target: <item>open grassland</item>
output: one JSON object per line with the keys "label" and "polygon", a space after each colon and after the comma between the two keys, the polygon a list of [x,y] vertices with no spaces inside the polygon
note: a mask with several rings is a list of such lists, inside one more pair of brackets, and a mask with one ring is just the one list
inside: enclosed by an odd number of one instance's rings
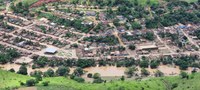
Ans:
{"label": "open grassland", "polygon": [[29,5],[29,6],[38,1],[39,0],[16,0],[15,3],[15,4],[19,2],[25,3]]}
{"label": "open grassland", "polygon": [[[83,83],[79,83],[77,82],[64,77],[59,77],[45,78],[38,84],[36,86],[38,90],[75,90],[143,90],[141,89],[148,90],[163,90],[170,89],[174,86],[174,90],[199,90],[200,86],[199,81],[200,83],[200,73],[196,73],[189,76],[189,79],[182,79],[179,77],[178,76],[174,77],[170,77],[154,78],[149,79],[140,81],[115,81],[99,84]],[[20,82],[24,82],[24,84],[26,80],[31,79],[31,77],[20,75],[13,73],[1,70],[0,71],[0,89],[4,89],[9,87],[12,88],[16,87],[20,87]],[[44,82],[44,81],[48,81],[50,82],[49,86],[42,86],[42,82]]]}
{"label": "open grassland", "polygon": [[193,2],[197,2],[199,0],[182,0],[190,3]]}
{"label": "open grassland", "polygon": [[143,88],[148,88],[148,90],[164,90],[165,88],[164,84],[158,79],[153,79],[142,81],[117,81],[109,82],[105,84],[96,84],[82,83],[78,83],[72,80],[67,79],[63,77],[58,77],[54,78],[46,78],[42,80],[45,81],[50,81],[50,86],[46,87],[40,86],[42,85],[38,86],[38,90],[54,90],[55,88],[59,88],[59,90],[65,90],[61,88],[67,87],[71,89],[69,90],[118,90],[120,89],[125,90],[123,89],[128,90],[141,90]]}
{"label": "open grassland", "polygon": [[179,77],[169,77],[165,78],[165,81],[167,81],[167,84],[171,86],[174,84],[178,84],[178,86],[173,90],[199,90],[200,88],[200,73],[195,73],[197,74],[193,74],[189,76],[189,79],[182,79]]}
{"label": "open grassland", "polygon": [[[142,5],[146,5],[148,0],[138,0],[138,3]],[[150,0],[150,4],[158,4],[159,2],[159,0]],[[134,2],[136,0],[131,0],[129,1]]]}
{"label": "open grassland", "polygon": [[24,82],[29,79],[31,79],[31,77],[17,74],[5,71],[1,70],[0,71],[0,90],[3,88],[6,88],[13,87],[11,88],[15,87],[19,87],[20,86],[20,82]]}

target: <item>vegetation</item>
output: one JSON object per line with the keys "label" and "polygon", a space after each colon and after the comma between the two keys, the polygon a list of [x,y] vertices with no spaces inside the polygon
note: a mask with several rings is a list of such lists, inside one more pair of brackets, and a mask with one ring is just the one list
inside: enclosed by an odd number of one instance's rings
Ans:
{"label": "vegetation", "polygon": [[135,50],[136,48],[136,46],[132,44],[133,45],[129,45],[129,49],[131,50]]}
{"label": "vegetation", "polygon": [[[105,89],[118,89],[122,88],[127,89],[140,89],[142,88],[150,90],[156,90],[158,89],[163,90],[167,88],[172,88],[175,90],[181,90],[185,89],[190,90],[198,90],[198,88],[200,88],[199,84],[197,84],[199,81],[200,75],[199,73],[195,73],[191,75],[188,75],[188,79],[186,79],[176,76],[178,77],[168,77],[156,78],[152,78],[147,80],[137,81],[118,81],[108,82],[104,84],[92,84],[82,83],[78,83],[75,81],[68,79],[64,77],[58,77],[44,78],[43,81],[35,85],[39,90],[56,90],[54,89],[64,90],[67,88],[74,90],[82,89],[83,90],[89,90],[94,89],[92,90]],[[31,83],[35,80],[31,78],[32,77],[21,75],[16,74],[9,72],[0,70],[0,84],[1,82],[0,89],[20,87],[20,82],[25,82],[31,80]],[[43,82],[49,82],[48,85],[49,86],[44,86]],[[33,85],[34,85],[34,84],[30,84]]]}
{"label": "vegetation", "polygon": [[25,65],[21,65],[18,72],[17,71],[18,74],[27,75],[28,73],[27,74],[27,69]]}
{"label": "vegetation", "polygon": [[125,72],[125,74],[129,77],[131,77],[135,75],[136,71],[138,71],[138,69],[137,68],[133,66],[134,67],[129,67]]}
{"label": "vegetation", "polygon": [[67,27],[73,27],[79,31],[84,33],[88,33],[90,30],[91,29],[93,28],[93,25],[87,24],[88,23],[83,24],[82,22],[84,21],[82,20],[78,18],[77,18],[73,20],[62,18],[57,16],[50,13],[44,13],[39,11],[36,13],[40,14],[38,16],[40,17],[44,17],[51,21],[60,25],[63,25]]}
{"label": "vegetation", "polygon": [[56,74],[59,76],[64,76],[69,74],[70,70],[68,67],[61,66],[57,69]]}
{"label": "vegetation", "polygon": [[19,57],[20,55],[19,51],[18,53],[16,49],[10,48],[5,48],[4,46],[0,45],[0,64],[5,64],[9,62],[12,62],[14,59]]}
{"label": "vegetation", "polygon": [[99,43],[104,43],[110,45],[114,45],[118,44],[118,41],[116,37],[112,36],[104,36],[106,37],[100,36],[90,36],[92,37],[88,37],[84,38],[84,41],[94,42]]}

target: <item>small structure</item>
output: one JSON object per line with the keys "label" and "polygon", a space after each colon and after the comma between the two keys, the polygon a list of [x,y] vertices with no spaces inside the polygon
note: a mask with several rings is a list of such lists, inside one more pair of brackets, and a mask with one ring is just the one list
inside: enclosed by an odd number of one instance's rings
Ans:
{"label": "small structure", "polygon": [[45,54],[55,54],[57,51],[57,49],[53,48],[46,48],[45,50]]}
{"label": "small structure", "polygon": [[20,47],[24,47],[26,43],[26,41],[21,41],[23,42],[20,42],[16,45]]}
{"label": "small structure", "polygon": [[96,14],[96,12],[94,11],[87,11],[86,14],[88,16],[95,16]]}

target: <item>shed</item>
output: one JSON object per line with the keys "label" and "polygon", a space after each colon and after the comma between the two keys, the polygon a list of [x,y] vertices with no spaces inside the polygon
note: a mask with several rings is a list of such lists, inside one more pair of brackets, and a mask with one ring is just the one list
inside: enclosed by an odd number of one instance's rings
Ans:
{"label": "shed", "polygon": [[46,48],[45,50],[45,54],[55,54],[57,51],[57,49],[53,48]]}

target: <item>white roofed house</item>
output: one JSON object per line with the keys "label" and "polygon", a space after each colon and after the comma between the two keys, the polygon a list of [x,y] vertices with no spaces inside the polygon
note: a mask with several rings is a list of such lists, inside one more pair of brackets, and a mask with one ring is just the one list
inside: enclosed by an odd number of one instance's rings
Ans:
{"label": "white roofed house", "polygon": [[57,51],[57,49],[53,48],[46,48],[44,53],[47,54],[55,54]]}

